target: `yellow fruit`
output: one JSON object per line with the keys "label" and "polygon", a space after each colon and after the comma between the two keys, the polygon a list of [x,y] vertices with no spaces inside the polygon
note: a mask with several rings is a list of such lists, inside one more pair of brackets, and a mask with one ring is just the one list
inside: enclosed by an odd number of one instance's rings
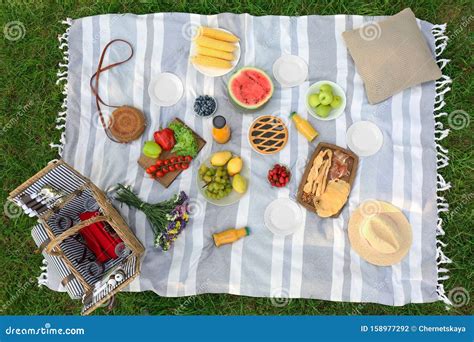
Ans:
{"label": "yellow fruit", "polygon": [[197,53],[200,55],[213,57],[218,58],[225,60],[232,61],[234,60],[234,56],[233,53],[223,51],[205,47],[203,46],[197,45],[196,50],[197,48]]}
{"label": "yellow fruit", "polygon": [[195,37],[195,42],[199,45],[210,48],[224,51],[229,52],[233,52],[236,50],[236,46],[232,43],[227,42],[215,39],[200,35],[198,35],[196,39]]}
{"label": "yellow fruit", "polygon": [[245,178],[239,174],[236,174],[233,178],[232,182],[232,186],[235,191],[242,194],[246,192],[247,190],[247,182]]}
{"label": "yellow fruit", "polygon": [[241,158],[239,157],[234,157],[228,162],[227,167],[227,171],[230,176],[233,176],[239,173],[240,173],[241,170],[243,166],[243,162]]}
{"label": "yellow fruit", "polygon": [[232,34],[221,30],[208,27],[200,27],[197,35],[201,35],[217,39],[223,41],[234,43],[239,41],[239,38]]}
{"label": "yellow fruit", "polygon": [[202,55],[192,56],[191,61],[195,64],[203,66],[214,67],[222,69],[229,69],[233,66],[232,65],[229,61],[217,58]]}
{"label": "yellow fruit", "polygon": [[210,161],[213,166],[224,166],[232,157],[232,153],[228,151],[221,151],[213,154]]}

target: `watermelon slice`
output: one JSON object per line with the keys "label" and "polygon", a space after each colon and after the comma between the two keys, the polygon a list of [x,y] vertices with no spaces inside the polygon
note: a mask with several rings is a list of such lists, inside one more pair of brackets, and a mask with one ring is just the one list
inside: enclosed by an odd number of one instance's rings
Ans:
{"label": "watermelon slice", "polygon": [[256,110],[263,106],[270,99],[273,94],[274,88],[273,83],[269,76],[262,70],[254,67],[243,67],[236,72],[229,80],[228,87],[229,94],[232,101],[237,106],[246,110]]}

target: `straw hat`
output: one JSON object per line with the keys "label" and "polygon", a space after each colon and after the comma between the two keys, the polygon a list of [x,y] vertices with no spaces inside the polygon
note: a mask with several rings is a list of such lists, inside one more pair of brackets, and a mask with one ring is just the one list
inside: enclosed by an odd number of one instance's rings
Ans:
{"label": "straw hat", "polygon": [[354,211],[351,216],[348,229],[349,239],[353,249],[364,259],[370,263],[380,266],[387,266],[396,264],[402,260],[408,252],[412,243],[412,230],[409,222],[400,209],[386,202],[370,200],[365,202]]}

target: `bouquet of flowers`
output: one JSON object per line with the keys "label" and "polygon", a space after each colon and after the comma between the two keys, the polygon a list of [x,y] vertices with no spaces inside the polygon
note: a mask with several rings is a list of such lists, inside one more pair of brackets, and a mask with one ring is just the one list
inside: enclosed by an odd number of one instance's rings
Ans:
{"label": "bouquet of flowers", "polygon": [[140,210],[145,214],[151,225],[155,235],[154,242],[155,247],[161,247],[163,251],[167,251],[171,246],[181,232],[186,226],[189,219],[188,204],[189,198],[183,190],[168,200],[154,204],[147,203],[143,201],[131,190],[121,184],[117,184],[118,189],[116,195],[116,199],[121,202],[126,204],[130,207],[134,207]]}

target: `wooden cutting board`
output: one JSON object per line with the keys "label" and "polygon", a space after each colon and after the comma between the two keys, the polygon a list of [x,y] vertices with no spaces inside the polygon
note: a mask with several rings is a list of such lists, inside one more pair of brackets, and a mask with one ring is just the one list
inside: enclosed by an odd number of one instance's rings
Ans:
{"label": "wooden cutting board", "polygon": [[[159,159],[164,160],[173,157],[178,156],[170,151],[165,151],[163,150],[158,159],[148,157],[142,154],[138,160],[138,164],[145,170],[149,167],[155,164],[157,160]],[[182,172],[187,170],[176,170],[178,171],[169,172],[162,177],[156,179],[160,184],[166,188],[168,188],[178,176]],[[207,142],[195,132],[191,130],[196,138],[198,145],[198,154]],[[176,121],[184,125],[189,128],[184,122],[177,118],[172,121]]]}
{"label": "wooden cutting board", "polygon": [[[314,206],[302,200],[303,189],[312,166],[314,160],[322,149],[330,149],[334,151],[339,150],[344,153],[348,155],[352,160],[348,166],[349,175],[341,178],[343,180],[349,183],[351,191],[357,171],[359,159],[353,152],[333,144],[325,143],[319,143],[306,166],[306,168],[300,183],[297,194],[297,202],[303,206],[310,211],[317,214]],[[331,216],[333,218],[337,218],[340,214],[344,208],[345,204],[335,215]]]}

